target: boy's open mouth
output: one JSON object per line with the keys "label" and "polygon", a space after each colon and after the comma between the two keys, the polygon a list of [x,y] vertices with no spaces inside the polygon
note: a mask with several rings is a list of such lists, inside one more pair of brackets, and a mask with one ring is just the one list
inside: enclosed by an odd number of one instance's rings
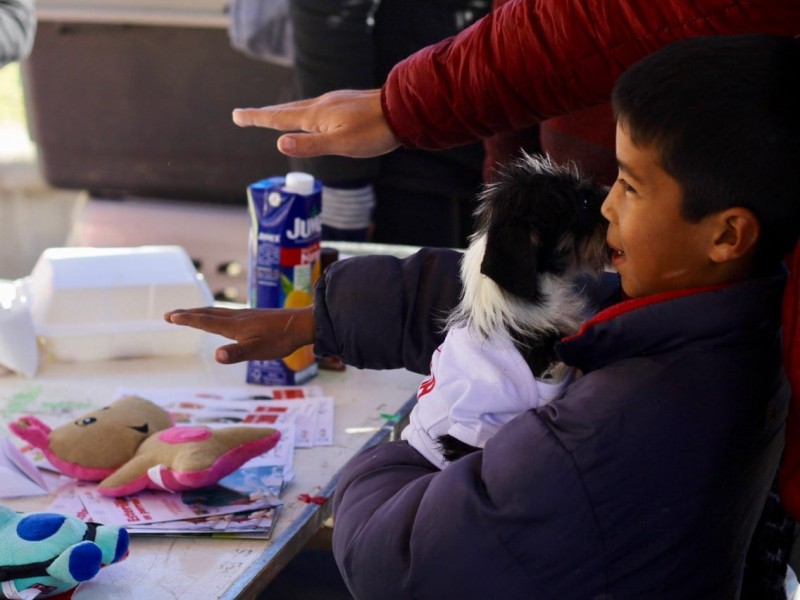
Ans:
{"label": "boy's open mouth", "polygon": [[608,249],[609,255],[613,257],[614,256],[619,254],[620,255],[624,255],[624,251],[617,248],[607,242],[606,242]]}
{"label": "boy's open mouth", "polygon": [[612,265],[612,266],[616,267],[617,263],[624,259],[625,255],[624,251],[616,248],[608,244],[609,259]]}

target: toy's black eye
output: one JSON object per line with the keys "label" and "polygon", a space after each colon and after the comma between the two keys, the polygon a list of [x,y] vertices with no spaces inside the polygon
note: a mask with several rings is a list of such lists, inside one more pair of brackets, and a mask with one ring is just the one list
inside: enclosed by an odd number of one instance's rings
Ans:
{"label": "toy's black eye", "polygon": [[94,417],[85,417],[87,418],[80,419],[75,422],[76,425],[80,427],[87,426],[92,424],[96,422],[98,420]]}

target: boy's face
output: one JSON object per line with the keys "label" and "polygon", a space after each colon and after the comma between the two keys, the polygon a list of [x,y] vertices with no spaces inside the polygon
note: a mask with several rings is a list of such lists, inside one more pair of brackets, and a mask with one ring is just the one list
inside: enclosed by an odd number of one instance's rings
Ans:
{"label": "boy's face", "polygon": [[696,223],[685,220],[681,212],[683,193],[680,184],[661,167],[656,146],[635,146],[622,125],[617,125],[616,151],[619,168],[619,175],[603,204],[601,212],[609,221],[607,241],[612,250],[612,265],[620,274],[623,291],[632,298],[687,288],[705,286],[714,280],[712,270],[714,265],[707,252],[713,242],[712,219],[707,217]]}

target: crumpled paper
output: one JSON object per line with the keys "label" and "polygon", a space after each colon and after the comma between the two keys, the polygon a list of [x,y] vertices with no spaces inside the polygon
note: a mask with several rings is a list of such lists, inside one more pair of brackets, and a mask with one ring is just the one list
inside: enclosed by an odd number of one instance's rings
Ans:
{"label": "crumpled paper", "polygon": [[0,370],[11,371],[21,374],[27,377],[33,377],[38,369],[39,361],[39,356],[36,337],[30,307],[23,279],[14,281],[0,281]]}

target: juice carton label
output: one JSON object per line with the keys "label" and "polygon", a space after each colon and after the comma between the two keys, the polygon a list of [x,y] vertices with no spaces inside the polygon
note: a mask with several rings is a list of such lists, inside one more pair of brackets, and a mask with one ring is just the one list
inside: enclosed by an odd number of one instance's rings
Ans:
{"label": "juice carton label", "polygon": [[[310,305],[313,299],[312,292],[320,272],[321,208],[321,183],[315,182],[312,194],[300,194],[285,191],[285,177],[273,177],[248,186],[248,205],[251,223],[250,234],[250,279],[249,284],[250,306],[260,308],[297,308]],[[317,366],[311,346],[307,346],[280,360],[249,361],[247,372],[247,382],[269,385],[297,385],[317,374]]]}

